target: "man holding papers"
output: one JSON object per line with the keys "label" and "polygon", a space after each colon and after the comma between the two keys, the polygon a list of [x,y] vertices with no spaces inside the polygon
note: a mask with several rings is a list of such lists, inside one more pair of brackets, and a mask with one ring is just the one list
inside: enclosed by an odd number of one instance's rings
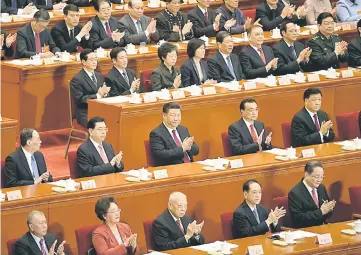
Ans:
{"label": "man holding papers", "polygon": [[273,232],[280,232],[280,226],[277,221],[286,214],[286,210],[283,207],[279,208],[277,207],[269,212],[264,206],[260,205],[261,200],[262,196],[262,192],[261,185],[255,180],[249,180],[244,183],[243,188],[243,192],[245,200],[236,210],[233,215],[233,223],[232,228],[233,238],[241,238],[253,236],[262,235],[266,233],[271,230]]}
{"label": "man holding papers", "polygon": [[152,228],[152,233],[155,245],[155,250],[159,251],[175,249],[199,245],[204,243],[204,237],[200,234],[204,225],[204,221],[198,224],[197,222],[190,217],[185,215],[187,210],[187,199],[186,195],[180,192],[172,192],[170,195],[167,209],[159,216],[154,220]]}
{"label": "man holding papers", "polygon": [[272,133],[266,135],[265,127],[263,123],[257,120],[258,116],[259,109],[257,104],[254,99],[249,98],[243,100],[240,105],[240,109],[242,118],[229,126],[228,133],[229,138],[232,146],[233,155],[242,155],[246,154],[255,153],[259,151],[272,149],[271,141],[272,137],[271,138]]}
{"label": "man holding papers", "polygon": [[323,165],[317,161],[311,161],[306,164],[304,171],[304,178],[288,193],[289,208],[292,221],[292,226],[295,228],[303,228],[321,225],[327,223],[327,219],[331,216],[336,203],[334,200],[330,201],[325,187],[322,183],[324,175]]}

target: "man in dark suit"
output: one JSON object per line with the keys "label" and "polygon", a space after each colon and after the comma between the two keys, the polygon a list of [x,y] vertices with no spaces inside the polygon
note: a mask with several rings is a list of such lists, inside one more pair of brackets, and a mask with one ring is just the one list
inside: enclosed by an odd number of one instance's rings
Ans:
{"label": "man in dark suit", "polygon": [[33,0],[34,5],[38,8],[36,9],[53,10],[60,10],[64,8],[67,4],[68,3],[60,2],[56,3],[55,1],[54,5],[52,0]]}
{"label": "man in dark suit", "polygon": [[51,175],[47,169],[45,161],[43,154],[39,150],[41,145],[41,141],[38,133],[35,129],[25,128],[20,133],[20,140],[21,146],[14,152],[8,156],[5,161],[5,175],[6,187],[10,187],[30,185],[48,182],[52,182],[53,180]]}
{"label": "man in dark suit", "polygon": [[24,26],[18,30],[17,35],[17,43],[16,47],[17,53],[17,58],[29,58],[34,55],[39,54],[41,58],[52,57],[54,54],[59,55],[61,53],[59,48],[57,48],[52,38],[50,32],[45,28],[49,24],[50,18],[49,13],[45,10],[40,10],[35,13],[32,21]]}
{"label": "man in dark suit", "polygon": [[84,143],[80,145],[77,151],[77,155],[78,171],[81,176],[85,177],[108,174],[110,173],[123,172],[124,166],[121,160],[122,158],[122,151],[115,155],[112,145],[104,141],[108,130],[104,119],[100,117],[95,117],[90,119],[87,126],[89,133],[89,138]]}
{"label": "man in dark suit", "polygon": [[288,195],[289,207],[292,223],[292,227],[297,228],[304,228],[314,226],[318,226],[327,223],[327,219],[331,216],[336,203],[334,200],[330,201],[325,187],[322,183],[324,176],[324,170],[322,164],[316,161],[311,161],[306,164],[304,177],[296,186],[292,188]]}
{"label": "man in dark suit", "polygon": [[[305,25],[305,14],[304,7],[297,8],[300,10],[295,15],[295,6],[291,5],[285,5],[282,1],[278,0],[267,0],[259,6],[256,10],[256,19],[260,19],[260,23],[265,31],[269,31],[277,27],[281,24],[286,21],[291,21],[300,25]],[[299,12],[302,11],[302,15],[301,12]]]}
{"label": "man in dark suit", "polygon": [[152,228],[152,235],[155,245],[155,250],[158,251],[169,250],[188,247],[197,245],[204,244],[204,237],[200,234],[205,221],[198,224],[190,217],[185,215],[187,208],[187,197],[183,193],[177,192],[170,193],[170,195],[167,209],[154,220]]}
{"label": "man in dark suit", "polygon": [[228,129],[228,134],[232,147],[233,155],[242,155],[246,154],[255,153],[259,151],[272,149],[271,141],[272,137],[271,138],[272,132],[267,135],[265,129],[263,122],[257,121],[259,109],[255,99],[247,98],[242,101],[240,105],[240,109],[242,118],[236,122],[230,125]]}
{"label": "man in dark suit", "polygon": [[80,125],[86,128],[88,121],[88,108],[87,99],[97,99],[107,97],[110,90],[110,87],[105,86],[103,75],[95,71],[97,64],[97,58],[96,53],[89,49],[84,49],[80,54],[80,59],[84,68],[76,74],[73,78],[70,83],[71,95],[74,101],[75,107],[75,118]]}
{"label": "man in dark suit", "polygon": [[315,88],[308,88],[304,93],[304,108],[295,115],[292,120],[291,126],[291,130],[292,146],[295,147],[326,143],[333,141],[335,136],[334,132],[332,129],[333,123],[329,119],[327,113],[321,110],[322,93],[319,89]]}
{"label": "man in dark suit", "polygon": [[260,204],[262,196],[262,191],[261,186],[259,182],[255,180],[247,180],[243,185],[243,192],[245,200],[243,202],[235,211],[233,215],[232,233],[234,239],[254,236],[266,234],[269,231],[276,232],[280,232],[281,228],[279,224],[278,225],[278,220],[283,217],[286,213],[286,211],[283,207],[279,208],[277,207],[269,212],[265,207]]}
{"label": "man in dark suit", "polygon": [[318,26],[319,30],[310,40],[309,38],[308,44],[312,51],[310,58],[314,70],[321,70],[331,68],[340,68],[340,62],[347,62],[349,55],[347,51],[347,42],[343,41],[337,34],[334,34],[334,28],[336,23],[335,19],[331,13],[325,12],[319,15],[317,19]]}
{"label": "man in dark suit", "polygon": [[7,13],[11,15],[20,15],[29,14],[36,8],[30,0],[1,0],[1,13]]}
{"label": "man in dark suit", "polygon": [[309,61],[309,57],[311,53],[310,48],[305,48],[303,44],[297,41],[297,37],[298,35],[296,25],[292,21],[288,21],[283,23],[280,28],[283,39],[273,47],[274,54],[277,59],[278,57],[278,67],[276,71],[278,75],[292,74],[301,71],[308,72],[306,71],[311,71],[311,65]]}
{"label": "man in dark suit", "polygon": [[123,46],[127,43],[124,38],[125,33],[124,33],[123,29],[118,22],[117,19],[111,16],[111,3],[107,0],[94,0],[93,2],[96,16],[90,20],[92,23],[92,28],[90,31],[90,38],[89,43],[90,47],[94,50],[100,47],[106,49],[107,49],[119,46]]}
{"label": "man in dark suit", "polygon": [[193,27],[194,36],[198,38],[203,36],[210,37],[215,37],[219,29],[221,14],[216,15],[216,14],[213,10],[209,8],[211,1],[209,0],[198,0],[198,6],[188,12],[188,19],[193,23]]}
{"label": "man in dark suit", "polygon": [[93,24],[90,21],[85,24],[85,26],[79,25],[80,15],[78,7],[72,4],[68,4],[63,10],[64,16],[64,21],[59,22],[52,28],[51,33],[52,37],[54,40],[55,44],[59,47],[61,51],[66,51],[70,53],[81,51],[85,48],[89,48],[88,43],[90,37],[89,32]]}
{"label": "man in dark suit", "polygon": [[219,82],[224,82],[237,81],[241,80],[245,78],[238,56],[232,53],[233,49],[233,40],[231,34],[225,31],[222,31],[217,34],[216,39],[218,50],[208,61],[209,73],[209,78],[210,78]]}
{"label": "man in dark suit", "polygon": [[142,42],[147,44],[152,43],[157,43],[159,40],[159,33],[156,28],[156,20],[144,15],[144,7],[143,1],[139,0],[130,0],[128,3],[129,10],[129,14],[122,17],[119,21],[125,32],[126,43],[128,44],[131,43],[138,46]]}
{"label": "man in dark suit", "polygon": [[150,147],[155,159],[157,166],[172,165],[193,162],[193,156],[198,155],[199,151],[199,147],[194,141],[194,137],[190,135],[188,129],[180,124],[181,118],[181,106],[173,102],[163,105],[163,123],[150,132]]}
{"label": "man in dark suit", "polygon": [[29,230],[28,232],[17,240],[15,244],[15,255],[39,255],[50,254],[65,255],[64,251],[64,247],[65,241],[59,244],[55,236],[47,232],[48,228],[47,224],[47,220],[44,214],[39,211],[33,210],[28,214],[27,219],[27,223]]}
{"label": "man in dark suit", "polygon": [[349,66],[356,67],[361,66],[361,18],[357,23],[357,29],[359,36],[353,39],[348,46],[348,51],[349,55],[348,64]]}
{"label": "man in dark suit", "polygon": [[248,29],[249,39],[249,46],[245,47],[240,55],[240,60],[242,67],[247,79],[253,79],[262,77],[266,77],[271,74],[274,73],[277,68],[278,60],[279,59],[275,58],[272,50],[269,46],[263,45],[264,39],[264,35],[262,27],[258,25],[253,25]]}
{"label": "man in dark suit", "polygon": [[160,35],[160,39],[170,42],[175,42],[179,41],[190,40],[194,35],[192,28],[193,25],[191,21],[188,20],[187,15],[179,11],[180,9],[180,0],[165,0],[166,4],[166,9],[158,14],[156,17],[157,22],[156,27]]}
{"label": "man in dark suit", "polygon": [[112,49],[110,53],[110,57],[112,60],[114,66],[109,72],[105,79],[107,84],[110,88],[109,96],[127,95],[135,92],[138,93],[140,92],[140,79],[137,79],[135,71],[127,67],[128,63],[128,57],[125,49],[120,47],[115,47],[117,48]]}
{"label": "man in dark suit", "polygon": [[0,35],[0,40],[1,56],[1,60],[2,60],[6,57],[12,57],[14,53],[13,47],[12,44],[16,41],[17,33],[6,35],[5,31],[1,30]]}

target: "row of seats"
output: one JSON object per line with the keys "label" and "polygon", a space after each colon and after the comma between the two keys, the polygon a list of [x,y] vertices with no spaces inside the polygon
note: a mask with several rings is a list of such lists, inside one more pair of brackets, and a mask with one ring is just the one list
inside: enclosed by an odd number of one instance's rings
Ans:
{"label": "row of seats", "polygon": [[[75,231],[76,238],[78,250],[78,255],[84,255],[88,254],[88,250],[92,249],[92,232],[100,225],[98,224],[96,225],[88,226],[77,229]],[[271,208],[275,208],[277,206],[286,208],[287,212],[285,216],[279,220],[279,224],[283,226],[282,230],[288,229],[288,227],[291,227],[291,221],[288,208],[288,197],[286,196],[274,198]],[[223,240],[229,240],[233,239],[232,232],[233,216],[233,212],[228,212],[220,214],[222,228]],[[349,192],[352,211],[354,214],[361,214],[361,184],[360,186],[349,187]],[[155,246],[152,236],[152,226],[154,219],[148,219],[143,222],[147,249],[148,251],[153,250]],[[9,255],[15,255],[14,250],[14,246],[17,239],[12,239],[7,241],[7,246]]]}

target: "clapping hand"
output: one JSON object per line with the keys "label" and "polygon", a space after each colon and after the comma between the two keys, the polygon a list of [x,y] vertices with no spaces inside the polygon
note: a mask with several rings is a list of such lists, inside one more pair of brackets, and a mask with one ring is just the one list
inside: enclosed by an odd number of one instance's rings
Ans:
{"label": "clapping hand", "polygon": [[180,87],[181,83],[181,74],[177,75],[173,83],[174,88],[177,89]]}
{"label": "clapping hand", "polygon": [[323,135],[325,135],[329,132],[330,128],[332,128],[333,124],[330,119],[329,121],[325,122],[327,121],[323,121],[321,124],[320,130]]}
{"label": "clapping hand", "polygon": [[336,202],[335,200],[330,201],[324,200],[322,206],[321,204],[320,210],[321,210],[323,215],[325,215],[333,210],[335,206]]}

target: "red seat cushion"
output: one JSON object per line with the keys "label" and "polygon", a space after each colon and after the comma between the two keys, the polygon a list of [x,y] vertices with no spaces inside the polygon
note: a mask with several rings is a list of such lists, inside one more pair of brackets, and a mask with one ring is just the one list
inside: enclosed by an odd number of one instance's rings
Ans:
{"label": "red seat cushion", "polygon": [[347,113],[339,115],[336,116],[336,120],[338,131],[339,139],[342,140],[346,140],[355,138],[361,136],[360,131],[360,129],[358,121],[359,112],[350,112],[352,113]]}
{"label": "red seat cushion", "polygon": [[281,123],[281,127],[283,139],[283,142],[284,148],[288,148],[291,147],[292,142],[291,139],[291,122],[283,122],[285,123]]}
{"label": "red seat cushion", "polygon": [[145,235],[147,250],[147,251],[152,250],[154,250],[155,244],[154,246],[154,241],[152,235],[152,225],[154,221],[154,219],[148,219],[143,222],[144,231]]}
{"label": "red seat cushion", "polygon": [[155,161],[154,156],[150,148],[150,145],[149,140],[145,140],[147,141],[144,141],[145,150],[147,162],[148,167],[154,167],[156,166],[156,162]]}
{"label": "red seat cushion", "polygon": [[223,237],[224,240],[229,240],[233,239],[232,229],[233,219],[233,212],[227,212],[221,214],[221,221]]}
{"label": "red seat cushion", "polygon": [[75,230],[77,244],[78,250],[78,254],[81,255],[87,255],[89,250],[93,247],[92,240],[92,235],[93,231],[100,225],[92,225],[94,226],[89,226],[80,228]]}
{"label": "red seat cushion", "polygon": [[279,224],[282,226],[288,227],[292,227],[292,224],[289,212],[288,200],[288,196],[284,196],[280,197],[277,197],[273,199],[272,204],[272,208],[269,209],[273,209],[276,207],[280,208],[283,207],[286,211],[286,215],[283,217],[279,219]]}
{"label": "red seat cushion", "polygon": [[70,173],[70,178],[75,179],[81,177],[79,174],[78,170],[77,159],[77,151],[70,151],[68,154],[68,161]]}
{"label": "red seat cushion", "polygon": [[13,238],[15,239],[11,239],[7,241],[7,245],[8,253],[10,255],[16,255],[15,252],[15,244],[17,240],[17,238]]}
{"label": "red seat cushion", "polygon": [[349,191],[351,207],[352,207],[352,212],[357,214],[361,214],[361,185],[357,186],[349,187]]}
{"label": "red seat cushion", "polygon": [[151,80],[151,75],[153,71],[154,70],[146,70],[141,72],[141,85],[143,92],[150,92],[152,91]]}
{"label": "red seat cushion", "polygon": [[73,128],[79,130],[86,132],[88,132],[88,130],[84,127],[78,123],[76,119],[73,119],[72,122]]}
{"label": "red seat cushion", "polygon": [[256,11],[256,9],[250,9],[248,10],[243,10],[243,14],[247,17],[251,18],[253,22],[255,21]]}
{"label": "red seat cushion", "polygon": [[232,152],[232,148],[230,140],[228,134],[228,132],[222,132],[221,136],[222,140],[224,156],[227,157],[231,157],[233,155]]}

